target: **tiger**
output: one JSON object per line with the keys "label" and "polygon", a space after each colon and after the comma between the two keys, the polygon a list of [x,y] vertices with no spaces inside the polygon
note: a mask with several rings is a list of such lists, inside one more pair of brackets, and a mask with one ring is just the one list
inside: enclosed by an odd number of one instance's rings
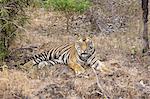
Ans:
{"label": "tiger", "polygon": [[97,70],[103,71],[104,70],[108,70],[105,67],[104,63],[99,60],[98,59],[96,55],[96,50],[94,45],[93,38],[95,36],[89,35],[84,35],[74,34],[76,38],[75,42],[71,43],[72,44],[67,44],[59,46],[60,47],[53,48],[48,51],[46,51],[42,53],[35,55],[30,59],[30,63],[34,64],[32,65],[36,65],[40,68],[44,66],[53,66],[57,64],[63,64],[69,66],[77,75],[81,74],[85,72],[85,67],[91,67]]}

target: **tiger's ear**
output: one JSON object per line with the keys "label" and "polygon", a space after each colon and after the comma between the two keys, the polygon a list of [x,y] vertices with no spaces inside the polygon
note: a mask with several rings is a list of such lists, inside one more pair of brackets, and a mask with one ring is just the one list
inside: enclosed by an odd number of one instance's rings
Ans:
{"label": "tiger's ear", "polygon": [[76,39],[80,38],[81,35],[77,33],[73,33],[73,35]]}
{"label": "tiger's ear", "polygon": [[91,32],[88,36],[91,38],[95,37],[94,36],[93,32],[92,34]]}

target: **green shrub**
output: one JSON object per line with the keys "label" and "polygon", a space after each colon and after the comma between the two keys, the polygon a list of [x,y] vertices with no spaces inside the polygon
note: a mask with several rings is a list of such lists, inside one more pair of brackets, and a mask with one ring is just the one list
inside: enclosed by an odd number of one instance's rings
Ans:
{"label": "green shrub", "polygon": [[14,37],[18,32],[17,30],[23,26],[27,20],[28,17],[27,17],[25,13],[25,9],[34,1],[31,0],[0,0],[0,60],[4,59],[8,54],[9,52],[8,48],[10,44],[10,43]]}

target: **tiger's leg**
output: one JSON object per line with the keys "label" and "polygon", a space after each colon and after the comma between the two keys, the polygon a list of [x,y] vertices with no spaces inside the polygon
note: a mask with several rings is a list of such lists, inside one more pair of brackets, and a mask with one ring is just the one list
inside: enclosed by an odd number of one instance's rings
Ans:
{"label": "tiger's leg", "polygon": [[69,67],[71,67],[77,75],[78,75],[85,72],[85,70],[80,64],[71,62],[69,63]]}

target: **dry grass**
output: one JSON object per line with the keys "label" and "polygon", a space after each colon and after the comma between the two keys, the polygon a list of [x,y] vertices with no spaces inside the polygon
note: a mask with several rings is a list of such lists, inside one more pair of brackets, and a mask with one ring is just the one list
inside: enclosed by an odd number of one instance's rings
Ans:
{"label": "dry grass", "polygon": [[[108,35],[99,35],[94,39],[98,57],[102,60],[109,66],[113,69],[113,73],[109,74],[98,73],[99,82],[102,84],[104,89],[108,92],[112,99],[150,99],[150,81],[149,77],[150,73],[150,60],[149,56],[142,57],[141,50],[142,42],[140,38],[139,29],[139,22],[133,21],[135,22],[130,23],[130,27],[128,31],[124,33],[115,33]],[[50,99],[66,98],[69,99],[104,99],[103,93],[101,89],[99,89],[97,83],[97,79],[95,75],[91,69],[87,69],[85,73],[79,77],[74,75],[73,71],[66,66],[58,65],[58,66],[47,68],[42,69],[44,70],[39,70],[36,68],[30,68],[26,71],[19,70],[15,69],[6,69],[0,72],[0,98],[7,99],[25,98],[25,97],[33,99],[45,98]],[[65,19],[61,15],[53,13],[49,13],[39,10],[32,13],[31,20],[31,24],[29,24],[24,28],[28,31],[21,33],[13,43],[10,48],[11,49],[25,47],[35,46],[37,47],[34,53],[38,53],[56,46],[67,43],[73,42],[74,38],[70,35],[65,33],[65,25],[64,27]],[[136,52],[135,55],[136,57],[132,58],[131,51],[132,53],[133,47]]]}
{"label": "dry grass", "polygon": [[26,74],[19,71],[13,70],[9,70],[7,69],[2,72],[0,72],[0,86],[1,84],[0,91],[0,98],[3,99],[13,98],[24,97],[24,98],[29,95],[30,95],[31,90],[30,81],[26,75]]}

